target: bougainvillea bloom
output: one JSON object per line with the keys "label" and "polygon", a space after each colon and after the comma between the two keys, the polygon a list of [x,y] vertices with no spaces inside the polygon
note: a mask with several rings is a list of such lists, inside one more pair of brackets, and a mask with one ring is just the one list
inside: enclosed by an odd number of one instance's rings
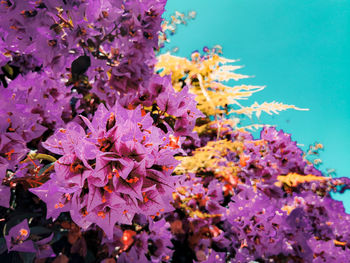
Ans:
{"label": "bougainvillea bloom", "polygon": [[8,250],[9,251],[34,252],[36,251],[33,241],[29,240],[28,240],[30,233],[30,232],[27,220],[23,220],[21,223],[15,226],[10,229],[8,235],[5,235],[5,239]]}
{"label": "bougainvillea bloom", "polygon": [[[0,238],[7,245],[0,248],[0,261],[9,262],[36,261],[128,263],[247,262],[348,262],[350,251],[350,217],[341,203],[330,198],[330,191],[343,192],[350,188],[350,179],[325,177],[291,138],[289,134],[272,127],[264,127],[257,140],[246,130],[264,126],[256,123],[239,129],[239,116],[259,117],[262,112],[273,113],[288,109],[305,110],[275,102],[243,106],[238,102],[265,88],[260,86],[242,85],[230,87],[231,81],[249,77],[233,72],[238,69],[233,60],[222,58],[218,46],[193,52],[190,60],[166,54],[155,57],[159,47],[158,36],[161,32],[160,46],[166,39],[166,30],[174,32],[176,25],[185,23],[189,16],[177,12],[161,25],[166,0],[39,0],[35,1],[3,0],[0,4]],[[323,148],[318,144],[310,150]],[[233,113],[237,117],[228,119]]]}
{"label": "bougainvillea bloom", "polygon": [[88,128],[87,132],[79,125],[75,123],[69,123],[65,129],[58,129],[42,146],[55,153],[62,155],[55,164],[55,173],[47,183],[31,191],[47,202],[49,214],[47,215],[56,218],[59,213],[54,212],[70,211],[73,219],[77,224],[85,228],[94,223],[101,227],[108,236],[112,235],[113,228],[115,223],[130,224],[136,212],[149,216],[156,215],[172,210],[170,203],[171,199],[171,194],[176,178],[170,176],[178,162],[172,157],[180,151],[179,140],[174,140],[170,130],[167,134],[153,125],[153,120],[149,114],[143,115],[139,106],[134,110],[127,110],[117,104],[109,110],[101,104],[91,122],[86,118],[81,117]]}

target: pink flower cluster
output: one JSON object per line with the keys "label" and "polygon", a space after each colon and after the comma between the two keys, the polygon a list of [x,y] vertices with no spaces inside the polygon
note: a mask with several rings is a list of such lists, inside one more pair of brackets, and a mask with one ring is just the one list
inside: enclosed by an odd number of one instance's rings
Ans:
{"label": "pink flower cluster", "polygon": [[155,216],[172,210],[170,203],[176,178],[170,175],[178,163],[173,156],[181,151],[180,139],[173,136],[170,126],[168,134],[153,125],[153,119],[139,107],[133,110],[128,110],[117,104],[109,110],[101,103],[91,122],[86,118],[81,116],[87,129],[74,122],[68,124],[66,129],[58,129],[43,145],[47,150],[62,156],[55,162],[55,173],[51,175],[51,179],[39,188],[31,189],[33,193],[37,194],[47,205],[48,212],[47,216],[55,218],[63,211],[70,211],[73,220],[85,230],[93,223],[101,227],[108,236],[112,236],[114,224],[130,224],[136,212],[149,216]]}

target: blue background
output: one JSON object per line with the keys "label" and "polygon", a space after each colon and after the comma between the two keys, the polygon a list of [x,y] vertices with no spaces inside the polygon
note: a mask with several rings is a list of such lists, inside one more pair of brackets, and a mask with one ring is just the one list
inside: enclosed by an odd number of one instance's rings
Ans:
{"label": "blue background", "polygon": [[[319,168],[324,171],[328,168],[334,168],[339,176],[350,176],[350,56],[350,1],[346,0],[233,0],[168,0],[165,17],[177,11],[181,12],[196,11],[198,16],[186,26],[179,26],[177,33],[171,37],[171,43],[165,47],[179,47],[179,56],[189,56],[193,50],[200,50],[205,46],[212,47],[217,44],[223,47],[224,57],[241,60],[236,65],[245,65],[237,72],[255,77],[241,81],[247,84],[268,86],[264,90],[252,96],[248,103],[270,101],[275,101],[310,109],[310,111],[300,111],[288,110],[272,117],[264,113],[258,122],[275,125],[292,135],[292,139],[304,145],[303,149],[315,142],[321,142],[325,148],[321,155],[323,163]],[[334,198],[346,200],[346,209],[350,213],[350,191]]]}

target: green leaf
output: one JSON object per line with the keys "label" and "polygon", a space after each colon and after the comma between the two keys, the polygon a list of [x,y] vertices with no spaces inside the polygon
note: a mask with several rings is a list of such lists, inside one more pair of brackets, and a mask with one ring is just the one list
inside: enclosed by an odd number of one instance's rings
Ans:
{"label": "green leaf", "polygon": [[4,238],[0,238],[0,254],[1,254],[7,250],[7,247],[6,242]]}
{"label": "green leaf", "polygon": [[45,227],[39,226],[34,226],[36,227],[31,227],[30,230],[30,234],[39,235],[47,234],[51,234],[53,231],[53,229],[50,229]]}
{"label": "green leaf", "polygon": [[8,64],[4,65],[6,66],[1,67],[1,68],[7,77],[11,78],[13,76],[14,72],[12,67]]}
{"label": "green leaf", "polygon": [[21,252],[19,252],[19,254],[20,256],[23,261],[23,263],[33,263],[36,255],[35,253]]}

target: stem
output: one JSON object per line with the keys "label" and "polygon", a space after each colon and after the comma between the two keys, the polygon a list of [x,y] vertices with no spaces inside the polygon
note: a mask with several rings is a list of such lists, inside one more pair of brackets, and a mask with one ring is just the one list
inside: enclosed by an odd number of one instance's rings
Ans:
{"label": "stem", "polygon": [[73,29],[74,28],[71,22],[65,19],[61,14],[57,14],[56,16],[62,20],[70,29]]}
{"label": "stem", "polygon": [[56,162],[57,160],[56,158],[52,156],[47,154],[37,153],[32,153],[27,156],[31,158],[32,159],[39,159],[46,160],[52,162]]}
{"label": "stem", "polygon": [[203,94],[209,103],[210,103],[214,110],[215,116],[215,120],[218,126],[217,136],[217,140],[219,139],[220,135],[221,126],[218,121],[218,117],[216,111],[216,107],[208,94],[203,86],[203,83],[201,74],[197,74],[197,78],[199,82],[199,85]]}

